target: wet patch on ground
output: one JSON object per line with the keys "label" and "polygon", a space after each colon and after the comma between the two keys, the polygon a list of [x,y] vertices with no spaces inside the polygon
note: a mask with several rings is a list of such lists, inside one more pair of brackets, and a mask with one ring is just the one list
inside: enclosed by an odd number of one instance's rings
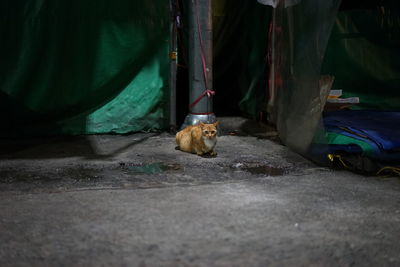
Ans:
{"label": "wet patch on ground", "polygon": [[54,176],[48,176],[41,173],[23,171],[15,169],[7,169],[5,170],[0,170],[0,183],[9,184],[13,183],[28,182],[49,182],[59,180],[61,179]]}
{"label": "wet patch on ground", "polygon": [[161,173],[161,172],[173,170],[174,171],[181,170],[182,166],[178,164],[171,163],[157,162],[153,162],[155,163],[141,164],[137,165],[133,164],[119,163],[123,170],[124,168],[128,173],[135,174],[154,174]]}
{"label": "wet patch on ground", "polygon": [[281,176],[285,174],[285,169],[272,167],[270,166],[254,166],[252,167],[248,167],[242,168],[246,171],[251,173],[252,174],[257,175],[276,176]]}
{"label": "wet patch on ground", "polygon": [[26,182],[41,183],[46,183],[57,182],[66,179],[76,181],[95,181],[101,179],[102,177],[101,173],[98,168],[90,168],[78,166],[71,168],[57,168],[53,170],[39,170],[17,169],[12,169],[0,170],[0,183],[4,183],[6,184]]}
{"label": "wet patch on ground", "polygon": [[232,171],[233,170],[242,170],[247,172],[253,175],[260,176],[281,176],[289,174],[292,171],[290,167],[272,166],[271,164],[249,163],[237,163],[231,166]]}
{"label": "wet patch on ground", "polygon": [[55,168],[42,168],[38,167],[34,169],[27,168],[15,169],[17,168],[0,169],[0,191],[41,192],[55,192],[85,189],[120,188],[138,189],[147,188],[154,188],[172,186],[192,186],[216,183],[225,183],[276,176],[282,176],[290,173],[291,171],[289,167],[274,166],[270,163],[250,162],[242,162],[233,164],[225,163],[206,162],[193,164],[184,164],[172,163],[165,160],[161,161],[156,160],[151,162],[115,162],[102,165],[94,164],[86,164],[64,167],[66,166],[59,166]]}

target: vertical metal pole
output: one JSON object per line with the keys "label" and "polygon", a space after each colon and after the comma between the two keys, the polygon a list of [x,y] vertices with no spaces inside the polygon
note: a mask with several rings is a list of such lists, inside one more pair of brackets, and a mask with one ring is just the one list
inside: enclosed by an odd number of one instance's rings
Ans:
{"label": "vertical metal pole", "polygon": [[170,61],[170,99],[169,104],[170,116],[169,123],[171,132],[175,132],[177,127],[176,104],[176,87],[177,65],[177,21],[176,23],[177,15],[177,5],[176,0],[170,0],[170,19],[171,17],[170,24],[170,55],[169,53]]}
{"label": "vertical metal pole", "polygon": [[[212,84],[213,80],[212,73],[212,0],[189,0],[189,103],[194,103],[203,95],[206,89],[212,90]],[[216,121],[216,118],[212,110],[212,97],[205,95],[195,105],[191,106],[182,128],[187,126],[196,124],[201,121],[208,123],[212,123]],[[204,56],[206,68],[204,69],[202,60],[202,56]],[[204,76],[205,71],[208,88],[206,88]]]}
{"label": "vertical metal pole", "polygon": [[268,117],[268,121],[275,123],[276,123],[276,114],[275,110],[276,102],[276,90],[275,77],[276,49],[276,8],[274,7],[272,11],[271,31],[271,40],[269,40],[270,44],[271,54],[271,60],[269,76],[269,100],[267,106]]}

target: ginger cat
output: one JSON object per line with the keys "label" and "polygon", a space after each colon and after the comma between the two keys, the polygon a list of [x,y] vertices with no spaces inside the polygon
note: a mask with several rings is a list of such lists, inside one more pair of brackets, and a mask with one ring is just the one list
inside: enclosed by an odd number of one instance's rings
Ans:
{"label": "ginger cat", "polygon": [[176,142],[180,150],[187,152],[194,153],[200,156],[207,154],[212,156],[216,156],[217,154],[214,150],[217,140],[217,127],[220,122],[216,122],[212,124],[205,124],[201,122],[199,124],[186,127],[186,128],[180,131],[176,135]]}

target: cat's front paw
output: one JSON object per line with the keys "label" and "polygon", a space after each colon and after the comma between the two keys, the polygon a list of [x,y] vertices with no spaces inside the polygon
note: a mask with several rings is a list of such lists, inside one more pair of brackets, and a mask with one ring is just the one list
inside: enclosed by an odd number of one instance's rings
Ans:
{"label": "cat's front paw", "polygon": [[210,156],[215,157],[217,156],[217,152],[213,151],[211,151],[210,154]]}

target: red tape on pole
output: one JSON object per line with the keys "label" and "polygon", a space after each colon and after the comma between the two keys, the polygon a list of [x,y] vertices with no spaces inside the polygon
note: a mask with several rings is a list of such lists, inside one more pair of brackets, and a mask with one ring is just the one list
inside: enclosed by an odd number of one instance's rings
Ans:
{"label": "red tape on pole", "polygon": [[208,97],[212,97],[210,96],[215,95],[215,91],[210,90],[206,89],[194,102],[189,105],[189,108],[191,108],[197,104],[199,102],[200,102],[201,99],[207,95]]}

